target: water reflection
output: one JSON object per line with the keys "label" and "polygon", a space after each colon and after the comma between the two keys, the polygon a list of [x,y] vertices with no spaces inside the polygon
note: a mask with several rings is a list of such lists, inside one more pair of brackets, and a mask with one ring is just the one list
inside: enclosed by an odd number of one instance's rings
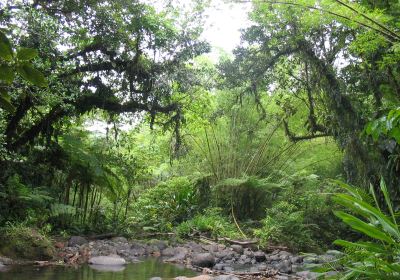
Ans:
{"label": "water reflection", "polygon": [[160,277],[164,279],[173,278],[179,276],[183,276],[192,277],[197,275],[196,273],[181,266],[163,263],[156,259],[148,259],[140,263],[128,264],[123,267],[114,267],[112,271],[105,269],[111,267],[98,266],[94,267],[85,265],[85,266],[75,268],[71,267],[14,267],[10,270],[6,272],[0,272],[0,279],[3,280],[72,280],[147,280],[153,277]]}

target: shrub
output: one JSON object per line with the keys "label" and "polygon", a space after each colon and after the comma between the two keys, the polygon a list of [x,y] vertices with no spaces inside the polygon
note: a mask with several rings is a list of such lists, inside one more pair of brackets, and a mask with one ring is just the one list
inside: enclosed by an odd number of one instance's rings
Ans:
{"label": "shrub", "polygon": [[281,185],[269,182],[268,179],[259,179],[255,177],[245,177],[243,178],[230,178],[222,181],[214,187],[213,194],[214,205],[223,209],[225,214],[230,214],[233,208],[235,216],[238,220],[243,220],[250,219],[257,220],[263,217],[265,208],[271,206],[272,201],[276,198],[277,194],[281,189]]}
{"label": "shrub", "polygon": [[129,219],[129,224],[140,229],[151,229],[155,230],[168,231],[172,229],[173,225],[176,225],[185,220],[192,218],[197,208],[197,199],[195,190],[193,184],[185,177],[177,177],[149,189],[142,194],[133,205],[131,215]]}
{"label": "shrub", "polygon": [[301,251],[320,251],[329,247],[336,238],[347,234],[346,229],[333,214],[332,210],[339,207],[333,203],[331,195],[335,190],[335,187],[327,183],[315,175],[303,176],[301,173],[287,178],[281,183],[285,185],[285,190],[281,192],[278,198],[272,207],[266,209],[266,216],[262,221],[262,227],[253,232],[261,240],[262,245],[273,244],[277,244],[287,246],[292,250]]}
{"label": "shrub", "polygon": [[239,234],[234,224],[230,222],[228,218],[222,214],[222,209],[218,208],[207,208],[204,214],[200,214],[196,215],[193,219],[186,221],[177,226],[176,231],[180,237],[187,237],[191,236],[195,234],[202,234],[213,238],[224,237],[235,238],[239,236]]}

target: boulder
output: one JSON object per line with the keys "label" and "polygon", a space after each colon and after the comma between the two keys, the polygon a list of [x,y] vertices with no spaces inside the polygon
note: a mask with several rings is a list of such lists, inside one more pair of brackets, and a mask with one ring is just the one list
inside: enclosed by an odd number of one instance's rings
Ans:
{"label": "boulder", "polygon": [[93,265],[112,266],[121,266],[126,264],[126,260],[116,255],[110,255],[108,256],[101,256],[93,257],[89,259],[88,263]]}
{"label": "boulder", "polygon": [[5,257],[0,256],[0,263],[4,265],[12,265],[14,263],[12,259]]}
{"label": "boulder", "polygon": [[71,237],[68,242],[68,246],[71,247],[78,246],[76,245],[80,246],[85,244],[89,242],[88,241],[86,238],[79,236],[71,236]]}
{"label": "boulder", "polygon": [[266,256],[264,252],[260,251],[258,251],[254,253],[254,257],[257,262],[262,262],[266,260]]}
{"label": "boulder", "polygon": [[[175,247],[177,248],[172,248],[172,250],[168,250],[166,253],[167,248],[162,251],[162,255],[164,256],[169,256],[173,251],[173,255],[172,257],[165,260],[165,261],[170,262],[181,262],[185,259],[188,254],[188,249],[184,247]],[[167,254],[168,252],[168,255]]]}
{"label": "boulder", "polygon": [[289,260],[285,260],[275,265],[275,268],[281,272],[284,273],[290,273],[292,272],[292,268],[291,263]]}
{"label": "boulder", "polygon": [[232,250],[237,253],[241,255],[243,254],[244,250],[242,246],[240,245],[239,245],[233,244],[235,245],[231,245]]}
{"label": "boulder", "polygon": [[112,238],[113,243],[114,242],[121,243],[126,243],[129,241],[124,237],[116,237]]}
{"label": "boulder", "polygon": [[205,267],[212,268],[215,264],[215,260],[214,256],[209,253],[199,253],[193,255],[192,264],[198,267]]}

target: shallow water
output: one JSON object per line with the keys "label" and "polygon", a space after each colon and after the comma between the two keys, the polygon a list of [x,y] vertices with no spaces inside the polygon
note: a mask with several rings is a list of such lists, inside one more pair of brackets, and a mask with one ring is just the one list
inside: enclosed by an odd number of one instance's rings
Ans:
{"label": "shallow water", "polygon": [[[197,273],[181,266],[163,263],[159,260],[155,259],[147,259],[140,263],[128,264],[122,268],[118,269],[112,267],[110,272],[110,268],[100,267],[94,267],[86,265],[75,268],[59,266],[47,267],[17,266],[6,272],[0,272],[0,280],[11,280],[147,280],[153,277],[160,277],[164,279],[170,279],[179,276],[183,276],[192,277],[197,275]],[[109,271],[104,271],[105,269]]]}

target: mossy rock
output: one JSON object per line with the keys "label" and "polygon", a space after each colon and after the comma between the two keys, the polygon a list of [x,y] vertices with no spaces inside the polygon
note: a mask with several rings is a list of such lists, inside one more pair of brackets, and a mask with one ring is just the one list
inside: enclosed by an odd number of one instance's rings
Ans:
{"label": "mossy rock", "polygon": [[33,229],[24,227],[18,227],[11,230],[7,229],[1,233],[0,250],[1,254],[15,259],[34,260],[48,260],[52,259],[55,254],[55,249],[51,241],[46,237],[41,234],[37,231]]}

